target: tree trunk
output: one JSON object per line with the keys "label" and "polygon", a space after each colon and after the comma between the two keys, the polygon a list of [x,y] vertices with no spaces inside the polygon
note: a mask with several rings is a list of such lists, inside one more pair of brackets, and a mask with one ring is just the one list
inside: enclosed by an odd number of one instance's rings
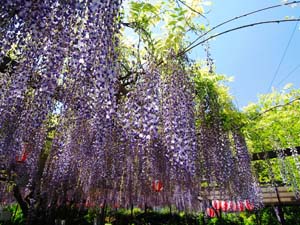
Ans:
{"label": "tree trunk", "polygon": [[24,201],[20,192],[19,186],[17,185],[16,184],[13,188],[13,193],[15,198],[20,206],[20,207],[22,211],[24,219],[25,218],[27,218],[28,214],[28,206],[26,202]]}

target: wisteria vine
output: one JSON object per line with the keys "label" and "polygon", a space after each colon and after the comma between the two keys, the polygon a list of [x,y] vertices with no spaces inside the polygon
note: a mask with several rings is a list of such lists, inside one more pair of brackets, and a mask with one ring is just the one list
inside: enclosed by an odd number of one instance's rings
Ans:
{"label": "wisteria vine", "polygon": [[[134,86],[126,96],[118,97],[119,80],[118,43],[120,0],[91,1],[87,0],[48,0],[44,1],[6,0],[1,5],[0,16],[2,20],[0,28],[0,59],[7,57],[14,57],[15,65],[11,64],[6,71],[0,73],[0,154],[5,157],[5,167],[17,174],[17,178],[23,197],[29,199],[29,206],[34,207],[38,197],[43,197],[43,207],[48,208],[73,204],[80,207],[102,206],[106,204],[116,207],[125,207],[149,205],[156,206],[175,206],[181,210],[200,210],[199,196],[204,177],[209,185],[219,189],[225,197],[232,199],[256,201],[255,183],[251,173],[250,160],[244,139],[239,133],[232,134],[234,145],[230,143],[230,134],[224,130],[217,111],[218,107],[209,101],[203,101],[199,109],[195,102],[195,91],[191,76],[183,63],[171,54],[168,58],[168,62],[156,68],[154,61],[145,65]],[[196,126],[197,114],[202,121],[201,126]],[[205,121],[208,113],[212,121]],[[50,126],[48,122],[54,119],[54,125]]]}

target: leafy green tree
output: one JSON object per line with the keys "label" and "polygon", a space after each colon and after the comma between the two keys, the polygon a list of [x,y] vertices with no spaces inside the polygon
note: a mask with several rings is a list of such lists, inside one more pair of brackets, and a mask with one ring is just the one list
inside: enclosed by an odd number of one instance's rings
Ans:
{"label": "leafy green tree", "polygon": [[[291,84],[289,84],[281,91],[274,90],[269,94],[261,95],[257,103],[253,103],[244,108],[244,112],[248,119],[244,129],[250,151],[254,153],[259,152],[290,148],[295,151],[295,147],[300,145],[299,135],[300,131],[300,90],[293,88]],[[259,181],[265,183],[279,182],[285,184],[291,185],[295,188],[299,187],[299,171],[300,167],[298,154],[294,151],[294,156],[285,158],[281,157],[264,161],[255,162],[253,167],[257,170]]]}

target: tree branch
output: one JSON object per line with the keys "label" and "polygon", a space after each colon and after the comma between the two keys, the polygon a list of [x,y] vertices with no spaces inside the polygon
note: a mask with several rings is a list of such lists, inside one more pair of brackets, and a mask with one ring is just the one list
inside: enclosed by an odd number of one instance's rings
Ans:
{"label": "tree branch", "polygon": [[191,7],[183,1],[181,0],[176,0],[181,3],[185,6],[192,11],[196,13],[202,17],[206,19],[207,19],[204,15]]}
{"label": "tree branch", "polygon": [[[247,13],[230,19],[217,25],[210,29],[209,30],[198,37],[185,48],[188,49],[192,46],[199,40],[205,36],[209,33],[218,28],[226,24],[244,17],[246,17],[253,14],[264,11],[276,8],[289,5],[294,4],[300,3],[300,1],[292,1],[294,2],[289,2],[282,4],[275,5],[267,7],[253,11]],[[185,51],[184,49],[183,51]]]}
{"label": "tree branch", "polygon": [[[279,104],[269,108],[264,111],[263,111],[257,115],[251,118],[248,119],[252,121],[253,121],[264,115],[264,114],[276,109],[282,107],[289,105],[290,105],[295,102],[298,101],[300,101],[300,97],[298,97],[284,104]],[[245,126],[246,126],[246,123],[242,123],[244,124],[234,127],[234,130],[239,130]]]}
{"label": "tree branch", "polygon": [[282,104],[276,105],[260,113],[254,117],[250,118],[250,120],[255,120],[260,117],[264,114],[278,108],[288,106],[286,105],[290,105],[295,102],[300,100],[300,97],[299,97],[297,98],[296,98],[284,104]]}
{"label": "tree branch", "polygon": [[126,71],[126,75],[122,76],[121,75],[119,79],[121,80],[125,80],[135,73],[135,71],[133,71],[128,68],[122,63],[120,62],[121,67]]}
{"label": "tree branch", "polygon": [[289,19],[279,20],[263,21],[249,24],[245,25],[230,29],[214,35],[212,35],[209,37],[198,43],[193,45],[188,48],[185,49],[177,54],[178,57],[183,55],[194,48],[208,41],[209,40],[224,34],[234,31],[250,27],[259,25],[275,23],[292,22],[300,21],[300,18],[296,19]]}
{"label": "tree branch", "polygon": [[143,27],[141,26],[136,22],[129,22],[131,23],[126,22],[122,22],[121,24],[128,27],[129,28],[134,29],[135,31],[137,30],[142,31],[142,32],[145,36],[147,38],[146,41],[148,41],[149,44],[152,45],[152,49],[153,47],[153,40],[150,33]]}

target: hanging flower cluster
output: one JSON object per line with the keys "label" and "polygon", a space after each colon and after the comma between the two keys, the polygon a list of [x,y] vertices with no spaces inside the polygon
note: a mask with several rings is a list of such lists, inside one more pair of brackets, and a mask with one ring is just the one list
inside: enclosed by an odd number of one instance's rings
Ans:
{"label": "hanging flower cluster", "polygon": [[209,199],[216,197],[233,201],[241,201],[248,200],[256,206],[254,207],[260,207],[262,202],[262,196],[255,180],[251,172],[251,161],[245,140],[241,133],[235,128],[225,130],[222,120],[222,107],[219,102],[217,93],[213,88],[209,88],[203,95],[198,104],[199,126],[200,166],[202,169],[201,178],[201,190],[204,208],[208,205]]}
{"label": "hanging flower cluster", "polygon": [[[292,158],[292,160],[287,159],[283,149],[282,147],[279,147],[279,141],[275,142],[276,143],[274,147],[276,149],[281,149],[276,152],[277,153],[278,163],[279,170],[283,184],[284,184],[292,188],[295,195],[295,198],[298,199],[300,198],[300,194],[299,175],[299,157],[298,152],[296,148],[291,148]],[[272,173],[270,174],[271,176],[272,186],[276,185],[274,181],[275,181],[273,173],[274,172],[270,169],[269,173]]]}
{"label": "hanging flower cluster", "polygon": [[251,161],[245,140],[241,133],[234,131],[233,134],[233,139],[235,146],[236,156],[235,154],[236,166],[236,177],[234,181],[235,185],[233,189],[237,196],[236,199],[247,199],[255,204],[256,207],[260,207],[262,202],[262,194],[259,189],[256,182],[253,177],[251,170]]}
{"label": "hanging flower cluster", "polygon": [[174,66],[177,62],[174,60],[162,74],[151,65],[141,74],[134,90],[129,93],[124,101],[119,107],[119,116],[124,135],[124,141],[127,149],[125,158],[128,163],[124,165],[126,173],[124,181],[124,187],[130,191],[123,196],[126,205],[136,202],[140,205],[148,204],[153,205],[175,205],[180,209],[197,209],[197,190],[198,178],[195,171],[195,166],[197,159],[197,152],[194,110],[193,99],[190,81],[182,68]]}
{"label": "hanging flower cluster", "polygon": [[[7,164],[19,174],[23,171],[29,175],[29,183],[35,180],[40,158],[41,149],[45,149],[45,128],[50,116],[54,113],[59,113],[59,124],[56,130],[57,135],[53,141],[43,178],[45,190],[51,185],[58,188],[55,192],[68,190],[66,182],[78,184],[74,186],[82,192],[82,196],[86,196],[89,189],[104,177],[105,169],[101,168],[97,171],[93,169],[105,163],[104,155],[113,134],[113,119],[116,108],[116,83],[118,75],[115,69],[117,54],[114,48],[119,44],[116,35],[120,26],[116,22],[121,1],[90,1],[78,0],[66,1],[60,0],[30,1],[16,0],[14,1],[5,1],[0,5],[1,25],[0,32],[1,40],[0,59],[9,54],[13,54],[17,61],[15,66],[1,75],[0,128],[0,154],[7,156]],[[31,153],[24,151],[24,144],[31,145]],[[96,173],[102,170],[102,176]]]}
{"label": "hanging flower cluster", "polygon": [[194,202],[197,196],[199,180],[198,177],[199,171],[197,167],[198,155],[195,122],[195,108],[193,90],[193,86],[187,73],[182,65],[174,60],[171,55],[170,62],[164,72],[164,79],[161,90],[162,90],[162,140],[166,147],[166,156],[169,162],[170,174],[171,180],[175,180],[177,182],[174,194],[176,199],[177,205],[182,205],[183,208],[189,208],[198,209]]}
{"label": "hanging flower cluster", "polygon": [[195,160],[197,157],[197,150],[195,124],[194,105],[192,89],[192,86],[186,73],[183,68],[179,68],[178,63],[171,61],[172,65],[168,67],[162,89],[162,104],[163,136],[165,145],[168,146],[167,155],[171,163],[171,174],[174,175],[179,173],[183,175],[182,179],[189,179],[189,176],[184,175],[195,175]]}

